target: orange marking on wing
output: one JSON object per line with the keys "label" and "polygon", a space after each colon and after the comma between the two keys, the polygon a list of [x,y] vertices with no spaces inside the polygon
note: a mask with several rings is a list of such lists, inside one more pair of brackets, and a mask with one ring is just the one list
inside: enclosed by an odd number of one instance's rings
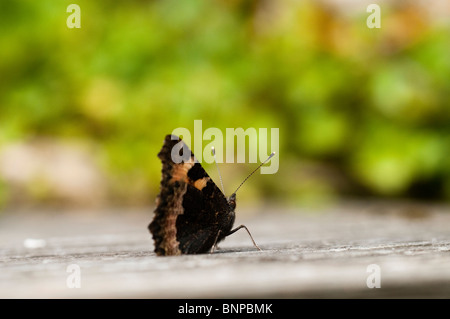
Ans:
{"label": "orange marking on wing", "polygon": [[174,183],[176,181],[182,181],[187,183],[188,181],[187,172],[188,174],[189,169],[191,169],[195,163],[192,161],[193,162],[188,162],[174,165],[172,171],[172,177],[170,181],[170,183]]}
{"label": "orange marking on wing", "polygon": [[193,186],[199,190],[202,190],[207,184],[207,182],[211,179],[208,177],[204,177],[204,178],[197,180],[193,183]]}

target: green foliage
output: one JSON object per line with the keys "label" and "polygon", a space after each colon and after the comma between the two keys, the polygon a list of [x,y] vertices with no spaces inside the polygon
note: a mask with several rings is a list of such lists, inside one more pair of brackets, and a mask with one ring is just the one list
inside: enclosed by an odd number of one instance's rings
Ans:
{"label": "green foliage", "polygon": [[[203,127],[280,127],[280,173],[259,184],[262,194],[270,193],[276,196],[301,197],[307,187],[289,176],[292,170],[303,170],[297,159],[304,158],[331,167],[357,188],[362,186],[367,193],[386,196],[414,196],[410,191],[417,182],[432,187],[438,181],[433,198],[450,198],[450,174],[447,156],[450,148],[450,59],[450,29],[428,20],[419,8],[402,7],[384,11],[382,29],[368,29],[365,23],[366,11],[352,17],[335,14],[313,1],[174,1],[75,1],[81,8],[81,29],[67,29],[66,1],[2,1],[0,14],[0,147],[10,142],[37,136],[83,140],[99,146],[99,162],[110,177],[112,188],[119,196],[130,197],[158,189],[160,164],[156,157],[164,136],[178,126],[192,129],[194,119],[203,119]],[[339,189],[330,190],[327,180],[318,179],[310,184],[328,194],[339,193]]]}

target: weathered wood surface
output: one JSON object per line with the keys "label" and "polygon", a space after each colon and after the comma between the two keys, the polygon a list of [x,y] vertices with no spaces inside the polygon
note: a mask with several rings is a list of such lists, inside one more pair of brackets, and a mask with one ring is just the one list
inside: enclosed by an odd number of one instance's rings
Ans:
{"label": "weathered wood surface", "polygon": [[[146,227],[152,216],[151,210],[100,212],[93,214],[85,211],[66,213],[55,211],[44,214],[33,212],[0,215],[0,298],[219,298],[223,297],[290,298],[306,298],[443,297],[450,298],[450,211],[449,207],[411,204],[372,204],[359,203],[328,208],[314,213],[300,209],[272,207],[238,210],[237,224],[245,223],[263,251],[256,251],[244,230],[227,238],[220,246],[220,250],[212,254],[171,257],[156,257],[152,250],[152,241]],[[66,267],[74,263],[80,267],[81,288],[68,288],[66,282],[69,275]],[[369,275],[366,268],[373,263],[380,267],[381,288],[368,288],[366,283]],[[32,245],[46,245],[32,249]],[[42,239],[35,242],[25,239]]]}

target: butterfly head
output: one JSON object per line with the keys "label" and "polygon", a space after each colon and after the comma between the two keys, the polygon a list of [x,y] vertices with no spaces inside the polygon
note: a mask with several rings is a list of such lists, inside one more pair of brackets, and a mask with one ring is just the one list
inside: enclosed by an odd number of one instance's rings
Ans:
{"label": "butterfly head", "polygon": [[234,211],[236,207],[236,193],[233,193],[227,200],[229,205],[232,209]]}

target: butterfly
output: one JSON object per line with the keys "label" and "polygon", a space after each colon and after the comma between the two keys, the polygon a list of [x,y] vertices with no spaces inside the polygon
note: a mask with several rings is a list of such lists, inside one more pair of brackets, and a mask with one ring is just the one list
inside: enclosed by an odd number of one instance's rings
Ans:
{"label": "butterfly", "polygon": [[[212,252],[218,243],[241,228],[246,229],[255,247],[259,249],[246,226],[242,225],[234,228],[236,203],[236,190],[231,196],[226,197],[213,181],[181,138],[174,135],[166,135],[161,151],[157,154],[162,163],[162,177],[160,185],[160,192],[156,200],[157,207],[154,212],[154,217],[148,228],[152,235],[154,242],[154,252],[160,256],[188,254],[196,254]],[[181,156],[184,160],[180,162],[173,160],[174,154]],[[273,152],[269,158],[258,167],[259,168],[275,154]],[[241,185],[253,174],[256,170],[244,180]]]}

